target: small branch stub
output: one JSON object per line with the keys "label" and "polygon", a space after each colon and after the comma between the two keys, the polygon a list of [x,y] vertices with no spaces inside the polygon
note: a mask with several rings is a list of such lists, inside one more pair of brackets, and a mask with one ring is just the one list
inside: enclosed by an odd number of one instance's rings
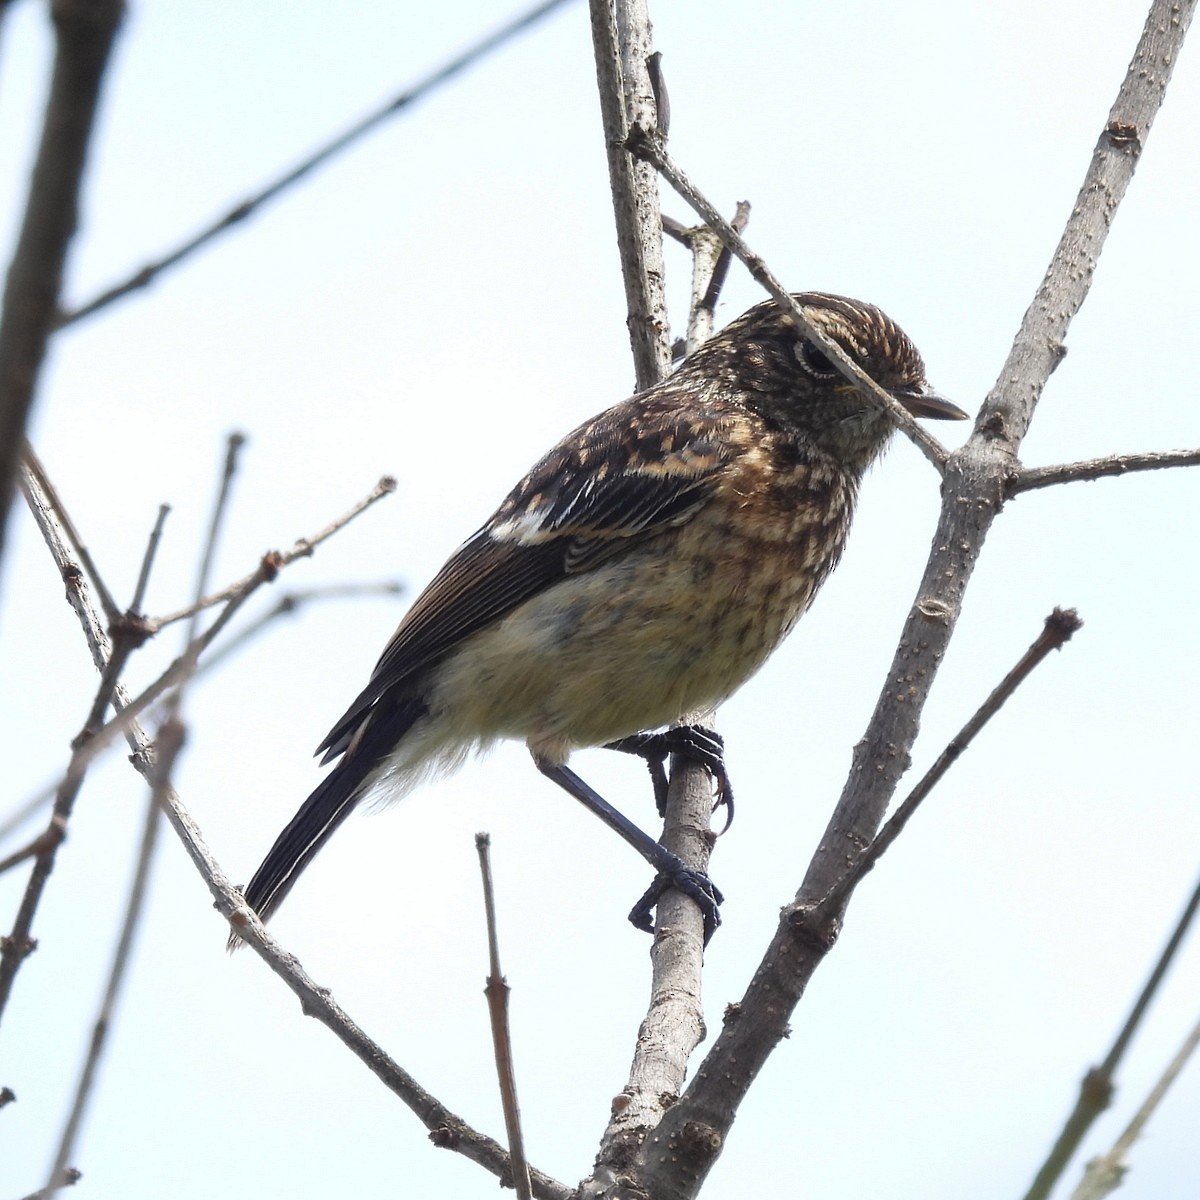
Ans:
{"label": "small branch stub", "polygon": [[525,1154],[516,1089],[514,1061],[508,1010],[510,989],[504,978],[500,967],[493,882],[490,859],[490,835],[480,831],[475,839],[482,877],[489,952],[489,973],[485,989],[492,1032],[495,1059],[509,1146],[511,1182],[520,1200],[533,1200],[529,1167]]}

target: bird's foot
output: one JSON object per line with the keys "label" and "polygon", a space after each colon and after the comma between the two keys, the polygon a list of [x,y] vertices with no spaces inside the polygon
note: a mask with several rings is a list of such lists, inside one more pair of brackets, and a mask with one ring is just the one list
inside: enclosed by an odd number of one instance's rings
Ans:
{"label": "bird's foot", "polygon": [[708,772],[717,786],[714,808],[726,805],[726,821],[721,833],[726,832],[732,822],[734,810],[733,791],[725,765],[723,738],[716,731],[700,725],[681,725],[659,732],[640,732],[607,744],[605,748],[638,755],[645,759],[652,778],[657,808],[660,816],[665,815],[668,782],[664,763],[670,754],[677,753],[701,764]]}
{"label": "bird's foot", "polygon": [[700,909],[704,923],[704,942],[706,946],[721,922],[719,907],[724,898],[720,890],[705,872],[688,867],[673,855],[674,863],[665,863],[653,882],[629,914],[629,920],[636,928],[654,934],[654,909],[665,892],[673,887],[688,896]]}

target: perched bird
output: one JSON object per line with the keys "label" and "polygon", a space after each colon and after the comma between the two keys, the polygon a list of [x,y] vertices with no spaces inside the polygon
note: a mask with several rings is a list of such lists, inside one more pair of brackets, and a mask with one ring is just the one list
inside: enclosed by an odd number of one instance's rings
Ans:
{"label": "perched bird", "polygon": [[[705,874],[691,870],[607,804],[565,765],[572,749],[608,745],[658,758],[678,747],[697,755],[727,792],[719,737],[695,726],[665,735],[648,733],[723,702],[754,673],[792,628],[842,554],[860,480],[894,430],[890,417],[843,376],[773,300],[750,309],[681,362],[671,377],[582,424],[539,461],[480,529],[455,552],[407,612],[363,689],[318,748],[323,763],[338,760],[279,837],[244,892],[247,902],[266,920],[356,803],[369,794],[392,800],[500,738],[523,738],[540,770],[594,810],[657,868],[661,876],[630,919],[652,929],[649,907],[666,886],[679,886],[700,904],[711,934],[720,896]],[[795,295],[811,319],[910,412],[919,417],[959,419],[967,414],[928,387],[921,356],[905,333],[875,306],[820,292]]]}

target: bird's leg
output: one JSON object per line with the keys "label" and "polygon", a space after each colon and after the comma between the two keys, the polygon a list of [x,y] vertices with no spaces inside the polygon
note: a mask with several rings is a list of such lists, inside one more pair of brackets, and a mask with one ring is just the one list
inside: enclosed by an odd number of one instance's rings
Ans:
{"label": "bird's leg", "polygon": [[719,906],[724,897],[705,872],[688,867],[680,858],[653,839],[612,806],[577,775],[565,766],[542,761],[535,757],[535,762],[541,772],[578,800],[639,852],[659,872],[658,877],[631,912],[629,918],[636,927],[654,933],[651,910],[667,887],[675,887],[693,900],[703,914],[706,945],[720,922]]}
{"label": "bird's leg", "polygon": [[734,811],[733,792],[725,764],[723,739],[719,733],[704,726],[691,724],[676,726],[657,733],[640,732],[607,744],[605,748],[641,756],[646,760],[653,783],[657,808],[660,816],[665,815],[668,784],[664,763],[669,754],[677,753],[700,763],[711,775],[717,786],[715,807],[726,805],[726,821],[721,833],[727,831],[732,822]]}

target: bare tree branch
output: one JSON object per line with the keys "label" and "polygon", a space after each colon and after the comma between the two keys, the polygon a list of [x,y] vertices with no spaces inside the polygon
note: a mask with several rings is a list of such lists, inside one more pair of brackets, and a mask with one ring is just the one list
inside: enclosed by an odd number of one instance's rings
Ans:
{"label": "bare tree branch", "polygon": [[[298,558],[310,556],[319,545],[385,495],[395,491],[395,479],[384,476],[368,496],[312,537],[299,539],[287,553],[270,552],[264,556],[257,570],[223,591],[170,616],[156,620],[141,619],[132,609],[110,620],[114,643],[99,620],[90,625],[77,604],[79,589],[86,577],[71,555],[81,544],[41,463],[31,453],[21,482],[28,504],[67,585],[67,597],[84,623],[94,661],[103,660],[109,677],[99,691],[85,727],[87,739],[75,749],[66,777],[53,788],[22,806],[0,827],[0,837],[17,828],[63,788],[74,774],[81,783],[84,770],[116,738],[125,734],[127,725],[159,697],[195,672],[198,658],[252,592]],[[190,638],[184,652],[140,696],[133,698],[116,682],[132,649],[174,620],[192,618],[208,606],[224,601],[227,608],[203,634]],[[0,865],[1,871],[51,847],[54,817],[50,827],[22,849],[9,855]],[[140,597],[165,514],[161,509],[139,578],[138,593]],[[117,713],[106,725],[102,719],[108,705],[97,707],[104,698],[110,696]],[[263,621],[294,606],[286,597]],[[17,954],[21,943],[14,943],[10,953]]]}
{"label": "bare tree branch", "polygon": [[520,1200],[530,1200],[531,1190],[529,1167],[525,1153],[516,1088],[514,1058],[508,1011],[509,987],[500,968],[494,890],[490,858],[490,835],[480,832],[475,838],[482,879],[489,957],[489,972],[485,988],[497,1070],[511,1161],[511,1182]]}
{"label": "bare tree branch", "polygon": [[[361,1030],[334,1000],[329,990],[316,984],[265,930],[213,858],[199,830],[173,788],[164,786],[159,800],[171,824],[216,901],[216,907],[300,999],[304,1012],[330,1028],[377,1077],[419,1116],[436,1145],[454,1149],[502,1179],[509,1175],[508,1154],[498,1143],[473,1129],[428,1093]],[[31,507],[59,569],[74,585],[68,591],[97,670],[104,676],[111,652],[85,578],[71,559],[71,550],[53,511],[44,498],[33,497]],[[132,750],[130,762],[147,780],[157,780],[154,748],[136,717],[130,717],[120,730]],[[534,1193],[541,1200],[571,1200],[570,1188],[535,1170],[530,1174]],[[345,522],[334,522],[315,540],[297,543],[292,557],[309,552],[317,541]],[[118,684],[115,702],[128,707],[128,698]],[[26,475],[28,485],[36,486]]]}
{"label": "bare tree branch", "polygon": [[1035,669],[1055,650],[1059,650],[1083,624],[1073,609],[1056,608],[1045,620],[1043,631],[966,724],[953,739],[861,855],[841,877],[818,906],[835,914],[844,911],[852,892],[899,836],[920,805],[984,727]]}
{"label": "bare tree branch", "polygon": [[[665,306],[662,228],[656,176],[652,167],[630,155],[627,143],[631,127],[665,128],[665,85],[659,60],[652,57],[651,29],[645,0],[590,0],[593,40],[621,263],[629,313],[628,321],[638,389],[648,387],[664,378],[670,366],[669,322]],[[586,1195],[605,1189],[615,1180],[646,1125],[654,1124],[682,1086],[687,1060],[704,1033],[700,996],[704,927],[696,906],[676,892],[668,891],[659,901],[651,960],[651,1003],[636,1046],[629,1079],[602,1138],[592,1179],[583,1186]],[[660,842],[692,868],[706,869],[711,848],[707,835],[712,803],[708,774],[698,763],[675,761],[673,765]]]}
{"label": "bare tree branch", "polygon": [[231,488],[239,467],[241,451],[245,444],[245,436],[238,431],[227,436],[225,459],[201,556],[192,611],[185,640],[190,643],[196,636],[201,603],[208,589],[212,571],[212,566],[231,498]]}
{"label": "bare tree branch", "polygon": [[[372,583],[352,584],[334,584],[284,593],[273,606],[255,618],[211,650],[197,667],[193,679],[207,676],[242,650],[269,626],[285,616],[293,615],[312,602],[368,596],[398,596],[404,594],[404,585],[398,581],[384,581]],[[50,785],[17,806],[0,823],[0,843],[53,801],[56,785]],[[26,847],[24,851],[15,853],[0,861],[0,873],[18,861],[18,857],[27,857],[36,851]]]}
{"label": "bare tree branch", "polygon": [[11,932],[0,940],[0,1018],[5,1011],[20,966],[36,947],[32,932],[33,922],[55,862],[58,848],[62,842],[90,761],[85,752],[93,729],[114,698],[121,658],[112,653],[109,661],[116,664],[111,670],[107,661],[84,728],[77,739],[67,770],[57,791],[50,823],[41,838],[33,845],[34,863]]}
{"label": "bare tree branch", "polygon": [[1072,1195],[1072,1200],[1099,1200],[1115,1191],[1120,1184],[1127,1169],[1123,1163],[1130,1150],[1181,1071],[1200,1044],[1200,1021],[1193,1028],[1176,1054],[1152,1089],[1147,1098],[1109,1152],[1088,1164],[1083,1181]]}
{"label": "bare tree branch", "polygon": [[[78,1132],[92,1095],[96,1075],[116,1013],[117,1002],[128,967],[131,947],[145,910],[149,882],[167,793],[171,788],[172,773],[187,732],[179,716],[184,689],[194,673],[196,658],[190,658],[191,671],[169,699],[166,716],[155,740],[155,761],[143,829],[120,935],[114,950],[108,981],[93,1028],[93,1033],[44,1193],[51,1197],[59,1188],[69,1161],[73,1156]],[[195,590],[198,600],[206,590],[245,437],[236,432],[228,437],[223,468],[201,554]],[[163,505],[150,539],[130,610],[131,615],[140,608],[168,509]],[[113,668],[122,645],[132,639],[119,639],[102,677],[105,681],[114,675]],[[189,624],[185,641],[189,649],[195,645],[199,609]]]}
{"label": "bare tree branch", "polygon": [[27,422],[58,303],[67,253],[78,223],[78,198],[102,80],[123,11],[121,0],[54,0],[50,7],[57,41],[47,109],[18,241],[6,279],[0,323],[0,557],[3,552],[6,524]]}
{"label": "bare tree branch", "polygon": [[1070,482],[1085,481],[1137,472],[1200,465],[1200,449],[1191,449],[1116,455],[1064,464],[1035,468],[1023,467],[1006,481],[1006,496],[1011,497],[1027,491]]}
{"label": "bare tree branch", "polygon": [[670,367],[669,324],[665,302],[662,230],[656,175],[651,166],[634,158],[626,147],[631,129],[638,126],[657,128],[658,115],[647,63],[652,51],[650,22],[645,0],[590,0],[593,40],[610,181],[617,226],[617,239],[627,300],[629,333],[633,351],[637,390],[645,389],[664,378]]}
{"label": "bare tree branch", "polygon": [[148,798],[138,855],[122,924],[108,978],[68,1116],[61,1134],[49,1180],[42,1193],[49,1197],[66,1183],[68,1164],[73,1155],[82,1119],[93,1093],[97,1072],[112,1023],[118,997],[127,974],[134,937],[144,910],[151,869],[161,823],[161,809],[153,790]]}
{"label": "bare tree branch", "polygon": [[120,298],[147,287],[166,271],[182,264],[210,242],[239,224],[387,121],[456,76],[536,23],[569,0],[546,0],[494,32],[480,39],[339,135],[259,191],[241,202],[199,233],[160,259],[148,263],[126,279],[72,310],[58,316],[55,327],[62,328],[93,315]]}
{"label": "bare tree branch", "polygon": [[1068,326],[1087,294],[1095,263],[1156,112],[1194,10],[1194,3],[1153,0],[1145,27],[1050,266],[1017,335],[1013,349],[966,445],[947,459],[943,487],[944,502],[928,564],[867,732],[855,749],[851,773],[795,901],[783,909],[780,924],[744,996],[678,1102],[648,1134],[637,1156],[641,1184],[659,1200],[683,1200],[696,1194],[721,1149],[739,1104],[771,1051],[786,1034],[791,1013],[833,940],[829,928],[812,924],[810,913],[871,841],[909,760],[924,705],[944,655],[983,541],[997,513],[1038,397],[1055,363]]}
{"label": "bare tree branch", "polygon": [[[0,945],[0,1014],[4,1010],[21,964],[36,944],[31,935],[32,924],[89,765],[94,757],[92,745],[103,725],[104,717],[110,705],[118,707],[128,699],[118,682],[130,655],[142,640],[135,620],[114,622],[113,639],[95,696],[82,730],[74,742],[70,762],[56,793],[52,814],[46,830],[26,851],[12,856],[0,867],[0,871],[32,853],[36,860],[25,891],[12,934]],[[28,466],[23,473],[23,487],[32,509],[52,520],[53,533],[43,527],[53,553],[55,541],[67,536],[53,508],[54,498],[40,488],[44,472],[38,462],[38,476]],[[140,600],[149,577],[166,511],[161,508],[139,572],[135,600]],[[70,586],[72,579],[81,584],[84,578],[77,565],[71,570],[64,559],[59,558],[60,570]],[[51,1175],[50,1192],[62,1184],[52,1182],[63,1178],[70,1146]],[[99,647],[107,645],[102,628],[89,622]]]}
{"label": "bare tree branch", "polygon": [[[664,231],[690,249],[692,256],[692,280],[687,337],[681,352],[689,355],[712,335],[715,319],[715,311],[733,256],[716,231],[704,225],[689,228],[676,221],[670,221],[670,230],[664,217]],[[729,226],[738,234],[743,233],[749,220],[750,204],[740,200]]]}
{"label": "bare tree branch", "polygon": [[24,465],[35,481],[40,494],[44,496],[47,506],[57,513],[59,523],[76,559],[87,574],[98,595],[105,618],[110,624],[120,619],[121,611],[99,572],[88,548],[79,534],[62,499],[58,493],[43,464],[31,445],[26,443],[23,453]]}
{"label": "bare tree branch", "polygon": [[1046,1200],[1053,1189],[1096,1118],[1109,1107],[1113,1096],[1116,1071],[1134,1034],[1139,1027],[1200,906],[1200,882],[1197,882],[1189,899],[1131,1011],[1103,1062],[1086,1073],[1082,1082],[1079,1099],[1023,1200]]}
{"label": "bare tree branch", "polygon": [[134,594],[128,610],[130,614],[137,614],[143,606],[151,572],[160,544],[165,522],[170,512],[170,505],[162,504],[159,509],[158,516],[150,535],[143,561],[135,587]]}
{"label": "bare tree branch", "polygon": [[118,737],[123,735],[133,719],[143,713],[159,698],[191,677],[201,656],[258,588],[276,578],[280,570],[302,557],[311,556],[315,548],[382,497],[394,491],[395,480],[385,476],[371,493],[347,512],[311,538],[301,538],[286,552],[271,551],[263,555],[257,570],[223,591],[168,618],[139,621],[139,629],[146,635],[155,633],[170,620],[191,617],[216,600],[225,601],[222,611],[205,630],[190,639],[184,651],[150,684],[133,699],[125,698],[119,712],[105,724],[93,732],[86,747],[82,747],[77,757],[79,766],[84,767]]}
{"label": "bare tree branch", "polygon": [[48,1200],[55,1190],[76,1185],[82,1177],[82,1172],[73,1167],[68,1167],[56,1178],[52,1182],[52,1186],[40,1189],[23,1197],[23,1200]]}
{"label": "bare tree branch", "polygon": [[239,598],[247,589],[274,578],[279,569],[302,557],[309,557],[318,546],[379,500],[395,491],[397,481],[391,476],[383,476],[367,496],[312,537],[299,539],[286,553],[269,552],[256,570],[218,592],[207,596],[183,609],[146,621],[149,632],[154,633],[179,620],[191,618],[198,611]]}
{"label": "bare tree branch", "polygon": [[[2,1016],[20,965],[36,945],[31,936],[32,922],[54,862],[55,855],[89,765],[117,736],[127,736],[139,713],[166,691],[188,679],[199,656],[257,587],[275,578],[281,568],[297,558],[310,555],[315,547],[380,497],[394,490],[394,480],[386,477],[363,502],[310,539],[300,539],[287,554],[272,553],[264,556],[259,568],[229,598],[221,614],[205,632],[190,639],[186,651],[153,683],[132,701],[117,680],[128,656],[144,632],[140,624],[117,622],[113,644],[91,606],[79,601],[86,589],[86,577],[70,556],[69,542],[51,497],[42,491],[38,478],[26,467],[21,481],[32,513],[67,584],[67,595],[82,622],[94,662],[101,664],[102,680],[82,732],[76,740],[66,773],[58,786],[50,827],[38,846],[36,859],[11,935],[0,942],[0,1012]],[[106,724],[102,719],[110,704],[118,711]],[[147,553],[152,553],[155,542],[152,537]]]}

